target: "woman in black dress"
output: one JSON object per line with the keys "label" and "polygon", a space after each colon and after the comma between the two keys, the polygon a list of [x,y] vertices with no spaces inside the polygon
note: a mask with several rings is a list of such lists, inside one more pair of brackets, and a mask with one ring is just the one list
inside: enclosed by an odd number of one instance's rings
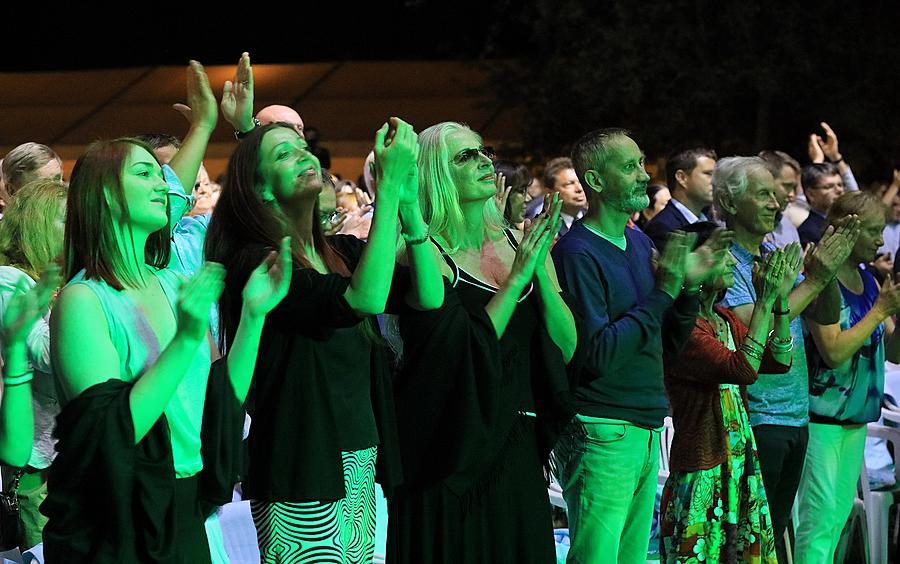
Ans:
{"label": "woman in black dress", "polygon": [[422,205],[434,242],[433,251],[443,257],[444,304],[436,311],[407,311],[399,316],[404,345],[404,362],[394,384],[404,479],[402,486],[389,494],[388,561],[406,563],[470,562],[499,563],[556,562],[551,515],[543,469],[557,428],[570,414],[566,365],[575,354],[576,330],[572,314],[560,295],[554,269],[546,254],[559,224],[559,204],[555,199],[524,236],[507,228],[495,201],[494,171],[489,150],[483,147],[479,135],[460,124],[445,121],[420,133],[419,175]]}
{"label": "woman in black dress", "polygon": [[[286,298],[266,318],[250,401],[249,470],[243,482],[244,494],[249,497],[263,562],[370,562],[374,553],[376,448],[382,486],[391,487],[391,457],[394,416],[385,347],[379,345],[373,318],[384,311],[392,285],[395,263],[398,216],[414,281],[406,298],[411,307],[438,307],[442,300],[440,283],[427,286],[427,279],[440,280],[437,262],[428,247],[427,228],[420,214],[415,169],[416,135],[411,126],[393,117],[376,135],[377,205],[367,243],[346,235],[324,237],[319,219],[318,196],[322,188],[321,167],[304,139],[291,125],[275,123],[258,128],[244,138],[229,162],[228,174],[207,234],[206,256],[225,264],[228,275],[219,308],[225,349],[231,346],[242,305],[238,291],[253,265],[286,235],[292,236],[293,278]],[[434,275],[418,277],[430,265]]]}

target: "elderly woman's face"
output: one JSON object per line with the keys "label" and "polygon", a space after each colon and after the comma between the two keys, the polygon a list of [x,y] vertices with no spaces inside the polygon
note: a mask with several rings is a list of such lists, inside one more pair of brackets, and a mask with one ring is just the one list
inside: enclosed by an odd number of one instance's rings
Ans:
{"label": "elderly woman's face", "polygon": [[450,158],[449,166],[451,177],[459,195],[460,202],[477,201],[483,201],[492,197],[496,192],[494,168],[491,158],[484,149],[480,138],[471,131],[463,130],[454,132],[448,136],[447,142]]}

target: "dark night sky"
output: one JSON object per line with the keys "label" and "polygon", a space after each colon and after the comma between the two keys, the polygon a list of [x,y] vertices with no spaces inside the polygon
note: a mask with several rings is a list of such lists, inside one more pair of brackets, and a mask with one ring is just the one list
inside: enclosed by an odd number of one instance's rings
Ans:
{"label": "dark night sky", "polygon": [[[174,15],[164,23],[152,20],[133,3],[138,13],[128,17],[122,13],[124,2],[114,16],[117,25],[102,25],[95,22],[71,25],[85,17],[84,8],[64,10],[53,18],[64,25],[60,29],[33,31],[10,22],[37,21],[46,26],[46,16],[24,12],[4,19],[0,42],[8,56],[0,58],[0,71],[13,71],[112,68],[158,64],[179,66],[192,57],[206,64],[228,64],[236,60],[242,50],[249,50],[258,63],[277,63],[348,60],[473,59],[481,54],[495,13],[491,2],[448,2],[387,0],[375,2],[367,8],[349,8],[346,3],[334,2],[311,8],[304,6],[281,11],[271,7],[248,15],[226,12],[191,13]],[[523,51],[521,43],[508,43],[498,55],[515,56]],[[178,10],[178,2],[168,5]],[[250,3],[269,6],[275,3]],[[159,8],[148,4],[149,11]],[[195,6],[185,1],[182,6]]]}

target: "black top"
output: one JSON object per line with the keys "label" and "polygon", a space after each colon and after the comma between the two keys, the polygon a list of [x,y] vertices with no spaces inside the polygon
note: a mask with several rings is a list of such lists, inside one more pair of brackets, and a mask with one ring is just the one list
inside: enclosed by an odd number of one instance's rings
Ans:
{"label": "black top", "polygon": [[826,217],[815,210],[810,209],[810,213],[806,220],[798,227],[798,232],[800,239],[801,245],[805,247],[809,243],[817,244],[821,238],[826,227]]}
{"label": "black top", "polygon": [[[164,414],[136,446],[129,399],[133,383],[111,379],[89,388],[67,404],[59,416],[56,430],[58,455],[48,472],[48,496],[39,509],[49,520],[43,531],[44,556],[47,562],[86,563],[116,563],[129,562],[178,563],[194,551],[193,545],[207,539],[185,538],[176,532],[182,528],[176,522],[176,480],[168,425]],[[197,476],[181,481],[198,479],[198,506],[191,511],[197,521],[196,529],[203,530],[202,522],[219,506],[231,501],[233,486],[237,480],[244,413],[230,384],[225,359],[214,362],[208,382],[201,434],[204,467]]]}
{"label": "black top", "polygon": [[583,222],[575,225],[551,250],[562,289],[575,297],[582,309],[585,327],[579,338],[585,341],[583,366],[575,396],[578,414],[625,420],[645,428],[659,428],[668,413],[668,404],[663,383],[663,352],[677,354],[689,339],[699,307],[698,299],[681,293],[676,301],[656,286],[651,265],[653,246],[647,236],[633,229],[625,228],[626,250],[621,249],[588,229]]}
{"label": "black top", "polygon": [[[246,496],[255,500],[291,502],[340,499],[345,497],[341,453],[383,444],[382,435],[392,435],[393,410],[385,348],[373,343],[377,334],[373,321],[359,317],[349,306],[343,296],[351,280],[339,274],[322,274],[313,269],[295,266],[288,294],[266,318],[249,402],[252,421],[249,439],[249,469],[243,484]],[[351,272],[355,269],[365,244],[352,236],[330,237],[330,244],[344,259]],[[268,250],[260,246],[246,248],[243,252],[264,257]]]}
{"label": "black top", "polygon": [[657,249],[662,250],[672,232],[691,224],[674,204],[674,200],[670,200],[664,208],[645,225],[643,231],[653,242]]}
{"label": "black top", "polygon": [[[541,459],[546,459],[559,430],[572,416],[569,375],[559,349],[546,332],[541,319],[536,288],[530,286],[524,291],[502,338],[498,340],[493,325],[484,308],[498,289],[463,271],[442,251],[454,274],[453,282],[445,280],[445,299],[441,308],[431,311],[418,311],[408,308],[400,315],[400,328],[405,344],[405,359],[395,383],[395,389],[405,490],[423,489],[441,481],[457,495],[465,495],[490,478],[494,464],[516,431],[516,419],[524,412],[536,412]],[[515,248],[515,238],[507,232],[509,243]]]}

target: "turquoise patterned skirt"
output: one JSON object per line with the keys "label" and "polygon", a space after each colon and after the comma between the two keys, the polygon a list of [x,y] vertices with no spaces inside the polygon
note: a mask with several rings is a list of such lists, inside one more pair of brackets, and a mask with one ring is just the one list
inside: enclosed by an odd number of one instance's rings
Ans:
{"label": "turquoise patterned skirt", "polygon": [[719,389],[724,423],[728,439],[727,460],[722,464],[713,468],[690,472],[672,472],[666,482],[661,501],[660,534],[660,553],[662,562],[736,563],[741,562],[777,564],[772,525],[752,431],[738,386],[722,384]]}

